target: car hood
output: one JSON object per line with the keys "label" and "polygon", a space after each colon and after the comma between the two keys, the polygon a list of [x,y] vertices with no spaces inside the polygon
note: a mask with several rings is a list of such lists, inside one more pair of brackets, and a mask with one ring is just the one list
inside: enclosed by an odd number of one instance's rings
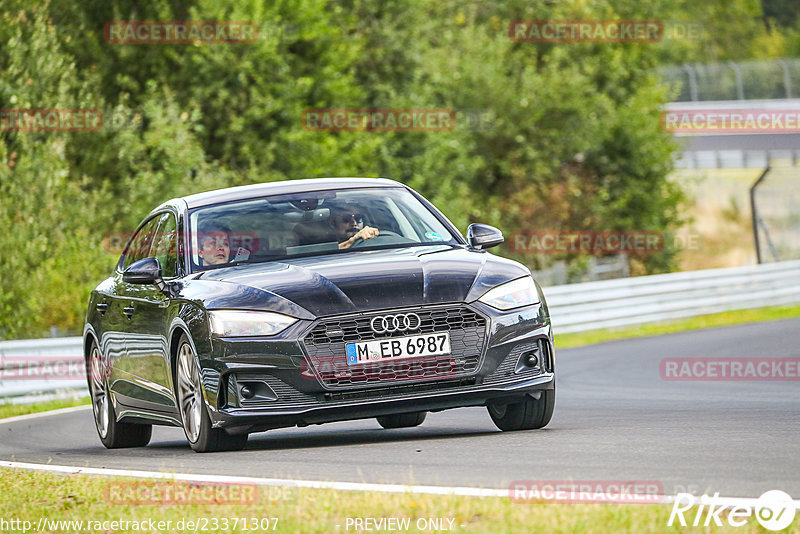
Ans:
{"label": "car hood", "polygon": [[456,302],[471,302],[496,285],[529,274],[529,270],[520,264],[485,252],[447,245],[435,245],[384,250],[360,251],[224,268],[204,273],[201,278],[203,285],[221,282],[228,291],[217,288],[213,291],[226,307],[238,307],[236,294],[246,303],[242,307],[255,308],[257,299],[248,288],[252,288],[260,294],[276,296],[284,312],[291,313],[291,302],[317,317],[367,311]]}

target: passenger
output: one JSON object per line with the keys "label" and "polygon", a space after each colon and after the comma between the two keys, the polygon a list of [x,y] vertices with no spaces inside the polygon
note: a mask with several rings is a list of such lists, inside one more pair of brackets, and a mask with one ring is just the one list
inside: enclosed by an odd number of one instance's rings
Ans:
{"label": "passenger", "polygon": [[200,224],[198,237],[199,243],[199,247],[198,254],[201,266],[220,265],[230,263],[230,240],[231,230],[224,224],[212,221]]}
{"label": "passenger", "polygon": [[363,217],[358,211],[348,207],[337,206],[331,208],[329,223],[335,234],[336,239],[339,243],[339,249],[346,249],[352,247],[359,239],[366,240],[379,236],[379,229],[368,226],[363,226]]}

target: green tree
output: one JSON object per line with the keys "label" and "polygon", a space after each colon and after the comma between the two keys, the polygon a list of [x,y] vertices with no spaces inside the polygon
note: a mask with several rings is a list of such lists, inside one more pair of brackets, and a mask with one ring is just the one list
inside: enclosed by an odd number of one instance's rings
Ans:
{"label": "green tree", "polygon": [[[117,258],[103,251],[104,234],[131,231],[149,210],[168,198],[230,185],[318,176],[387,176],[410,184],[437,203],[463,231],[474,220],[494,224],[508,231],[529,229],[668,230],[679,222],[680,191],[668,180],[675,144],[659,126],[660,110],[669,95],[652,71],[660,64],[704,57],[720,58],[753,55],[759,39],[770,38],[750,2],[736,0],[730,12],[740,19],[727,36],[703,36],[707,41],[653,44],[515,43],[507,35],[511,19],[710,18],[710,28],[727,23],[721,1],[706,5],[621,1],[537,3],[515,0],[500,3],[415,0],[316,0],[131,1],[6,0],[0,9],[1,108],[95,108],[104,110],[105,126],[99,132],[45,133],[0,132],[0,222],[15,230],[0,237],[0,246],[15,251],[0,262],[0,328],[6,337],[39,335],[51,325],[80,329],[88,290],[111,270]],[[261,31],[256,44],[120,45],[106,43],[102,27],[110,20],[240,20],[257,22]],[[303,128],[303,110],[332,107],[446,108],[458,111],[459,122],[453,130],[422,132],[321,132]],[[658,272],[671,269],[673,250],[640,261],[635,272]],[[551,258],[518,257],[535,268]],[[483,119],[480,129],[463,120],[469,116]]]}

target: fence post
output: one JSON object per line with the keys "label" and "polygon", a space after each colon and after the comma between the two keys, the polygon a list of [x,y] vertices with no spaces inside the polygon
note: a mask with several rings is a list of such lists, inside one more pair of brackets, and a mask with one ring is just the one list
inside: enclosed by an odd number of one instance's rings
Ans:
{"label": "fence post", "polygon": [[737,91],[737,96],[740,101],[745,99],[744,95],[742,75],[740,67],[734,61],[729,61],[728,64],[734,71],[735,75]]}
{"label": "fence post", "polygon": [[751,209],[752,225],[754,237],[754,241],[758,265],[762,263],[760,248],[758,229],[758,216],[755,198],[756,189],[770,171],[771,167],[768,164],[754,184],[750,187],[750,197]]}
{"label": "fence post", "polygon": [[689,81],[690,97],[692,101],[699,101],[698,94],[696,75],[694,70],[692,66],[685,64],[681,67],[687,72]]}
{"label": "fence post", "polygon": [[791,98],[791,79],[788,65],[785,60],[781,59],[776,61],[782,68],[786,98],[789,99]]}

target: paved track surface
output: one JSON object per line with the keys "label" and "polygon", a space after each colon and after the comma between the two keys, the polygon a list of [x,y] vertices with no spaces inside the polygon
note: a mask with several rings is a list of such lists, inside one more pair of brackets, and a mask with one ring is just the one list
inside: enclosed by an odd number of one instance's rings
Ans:
{"label": "paved track surface", "polygon": [[666,357],[797,357],[800,353],[800,318],[614,342],[557,351],[558,384],[555,417],[545,430],[502,434],[494,426],[484,408],[469,408],[430,414],[422,427],[383,431],[373,419],[251,434],[246,450],[234,453],[196,454],[188,446],[180,428],[155,427],[152,443],[144,449],[105,450],[96,436],[90,410],[0,425],[0,459],[66,465],[353,482],[398,483],[505,488],[515,480],[654,480],[662,483],[667,496],[687,489],[698,493],[718,491],[726,497],[756,497],[771,489],[780,489],[800,499],[800,381],[722,382],[678,382],[661,380],[658,363]]}

